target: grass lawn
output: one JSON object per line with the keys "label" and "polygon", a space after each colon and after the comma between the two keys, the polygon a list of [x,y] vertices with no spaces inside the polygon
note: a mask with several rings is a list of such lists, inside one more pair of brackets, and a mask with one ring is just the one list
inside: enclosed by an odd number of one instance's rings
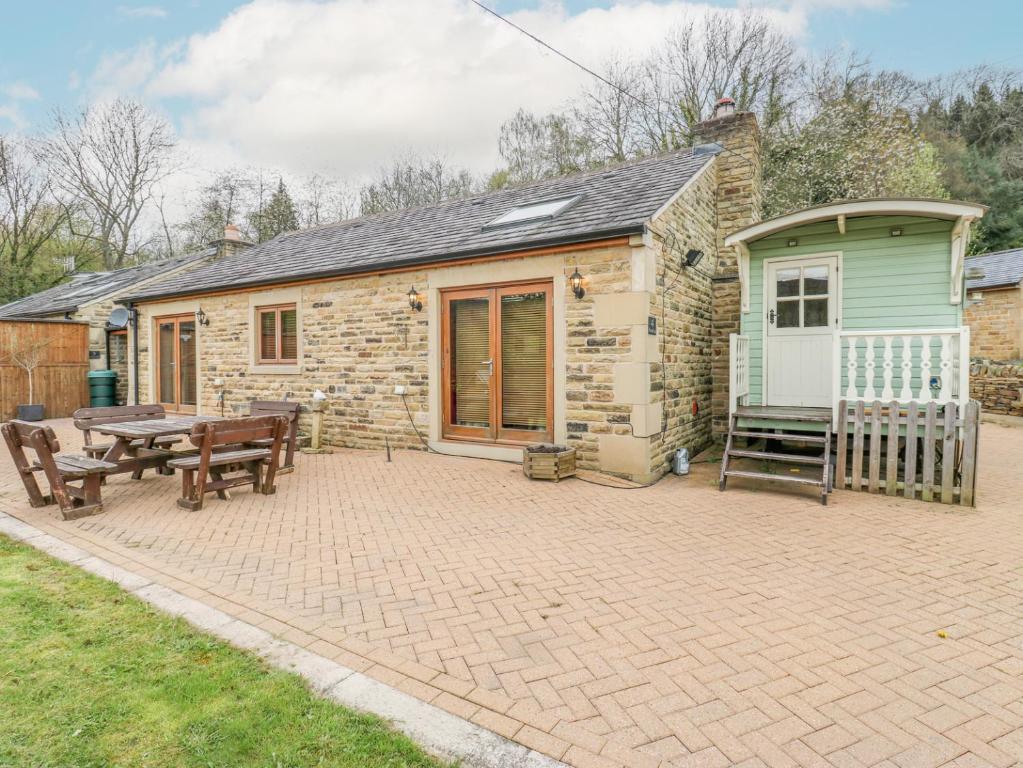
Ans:
{"label": "grass lawn", "polygon": [[297,676],[272,669],[257,658],[190,628],[185,622],[162,615],[114,585],[0,536],[0,766],[65,767],[148,766],[259,767],[324,766],[378,767],[431,766],[440,765],[378,718],[359,714],[313,696]]}

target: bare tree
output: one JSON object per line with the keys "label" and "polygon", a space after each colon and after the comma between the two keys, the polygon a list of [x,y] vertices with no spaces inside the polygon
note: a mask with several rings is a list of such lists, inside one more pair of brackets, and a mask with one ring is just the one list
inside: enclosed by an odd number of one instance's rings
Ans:
{"label": "bare tree", "polygon": [[[264,174],[243,168],[233,168],[221,172],[208,184],[203,187],[185,219],[177,227],[183,234],[186,248],[200,248],[215,240],[223,237],[226,225],[246,226],[251,210],[256,204],[256,186],[265,187]],[[246,230],[246,237],[255,238],[255,233]]]}
{"label": "bare tree", "polygon": [[59,235],[67,220],[64,210],[53,196],[49,181],[44,172],[35,162],[29,147],[24,141],[9,137],[0,137],[0,302],[17,298],[39,287],[33,283],[33,276],[42,267],[52,266],[37,263],[44,253],[52,258],[55,254],[47,247],[59,240]]}
{"label": "bare tree", "polygon": [[641,80],[641,68],[634,63],[613,57],[606,63],[603,74],[606,81],[595,81],[585,88],[573,112],[575,118],[584,134],[594,146],[597,153],[608,161],[623,161],[639,154],[641,145],[642,112],[645,106],[638,99]]}
{"label": "bare tree", "polygon": [[593,146],[591,141],[583,134],[568,115],[554,114],[539,117],[520,108],[514,116],[501,125],[498,148],[506,166],[491,178],[491,187],[498,187],[566,174],[585,169],[593,164]]}
{"label": "bare tree", "polygon": [[119,99],[108,104],[94,105],[73,116],[59,111],[55,114],[53,133],[42,143],[42,156],[49,166],[55,182],[71,199],[88,222],[88,229],[77,233],[98,243],[106,269],[123,267],[139,248],[139,221],[154,195],[154,187],[174,169],[172,155],[175,144],[169,124],[138,103]]}
{"label": "bare tree", "polygon": [[360,189],[360,205],[362,213],[367,214],[411,208],[469,195],[480,186],[467,170],[451,167],[444,158],[437,156],[423,158],[409,151],[394,160],[389,168],[382,168],[376,180]]}
{"label": "bare tree", "polygon": [[297,203],[300,221],[303,226],[309,227],[338,222],[352,218],[357,212],[357,194],[342,181],[314,173],[303,180],[299,188]]}
{"label": "bare tree", "polygon": [[28,404],[35,404],[34,395],[34,371],[42,364],[44,356],[43,351],[52,343],[52,338],[39,341],[29,342],[11,352],[7,357],[26,372],[28,377]]}

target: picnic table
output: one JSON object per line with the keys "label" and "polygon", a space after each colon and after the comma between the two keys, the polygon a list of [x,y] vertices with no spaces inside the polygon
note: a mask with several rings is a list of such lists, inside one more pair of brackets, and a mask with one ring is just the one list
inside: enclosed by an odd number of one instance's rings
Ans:
{"label": "picnic table", "polygon": [[[167,462],[179,454],[171,450],[154,447],[154,441],[160,437],[190,434],[193,426],[197,423],[221,420],[216,416],[179,416],[170,418],[114,423],[92,427],[96,432],[113,437],[115,441],[103,456],[103,461],[115,464],[118,468],[106,474],[117,474],[131,472],[133,479],[140,479],[144,470],[155,467],[160,474],[173,474],[173,470],[166,467]],[[132,445],[133,441],[141,441],[141,445]]]}

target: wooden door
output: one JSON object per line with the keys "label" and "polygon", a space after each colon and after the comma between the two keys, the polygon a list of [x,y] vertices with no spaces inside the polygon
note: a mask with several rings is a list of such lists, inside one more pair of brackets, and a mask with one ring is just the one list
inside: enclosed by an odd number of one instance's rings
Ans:
{"label": "wooden door", "polygon": [[838,283],[837,256],[793,260],[789,259],[765,262],[765,276],[767,292],[766,345],[767,395],[766,404],[784,406],[830,407],[832,403],[832,347],[835,330],[838,326]]}
{"label": "wooden door", "polygon": [[156,401],[172,412],[194,414],[196,410],[197,389],[196,324],[193,314],[156,318],[155,325]]}
{"label": "wooden door", "polygon": [[548,441],[553,438],[552,283],[544,282],[452,290],[442,293],[443,437],[448,438],[500,443],[522,443]]}

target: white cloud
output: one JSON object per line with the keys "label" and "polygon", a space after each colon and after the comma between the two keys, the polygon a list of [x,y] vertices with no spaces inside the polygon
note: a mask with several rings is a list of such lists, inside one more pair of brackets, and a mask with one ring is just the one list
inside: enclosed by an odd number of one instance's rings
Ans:
{"label": "white cloud", "polygon": [[41,97],[37,90],[30,85],[22,81],[16,81],[4,85],[0,90],[6,96],[10,99],[16,101],[38,100]]}
{"label": "white cloud", "polygon": [[[91,80],[94,95],[141,94],[157,105],[167,99],[184,105],[178,125],[185,145],[196,160],[215,168],[239,161],[299,174],[315,171],[358,177],[369,174],[405,148],[442,152],[452,161],[481,171],[494,166],[499,125],[521,107],[540,112],[557,109],[577,94],[587,75],[464,0],[295,0],[256,0],[233,11],[215,28],[160,51],[152,42],[105,57]],[[598,67],[611,54],[642,56],[656,46],[666,30],[683,15],[705,12],[707,4],[622,0],[616,5],[569,14],[560,2],[548,2],[535,9],[509,14],[517,23],[590,66]],[[790,0],[788,5],[765,6],[780,28],[797,38],[805,33],[810,3],[837,3],[841,0]],[[845,5],[879,3],[888,0],[844,0]]]}
{"label": "white cloud", "polygon": [[118,6],[117,11],[120,15],[132,18],[163,18],[168,15],[167,11],[163,7],[157,6],[123,6]]}

